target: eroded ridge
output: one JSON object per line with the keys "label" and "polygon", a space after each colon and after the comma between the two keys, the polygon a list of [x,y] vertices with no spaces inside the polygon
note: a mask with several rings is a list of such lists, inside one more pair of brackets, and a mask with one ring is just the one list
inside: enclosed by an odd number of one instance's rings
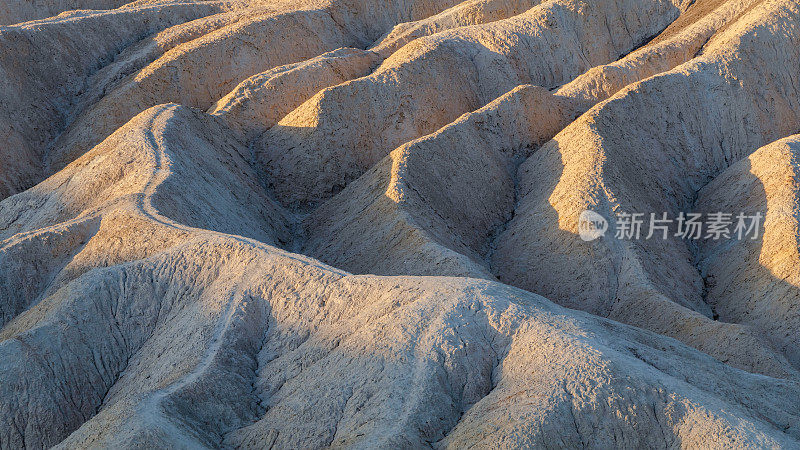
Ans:
{"label": "eroded ridge", "polygon": [[[141,1],[131,2],[51,1],[0,8],[0,188],[0,448],[87,447],[468,447],[776,447],[800,447],[800,363],[798,133],[800,129],[800,7],[791,0],[628,0],[306,1]],[[578,216],[586,208],[612,219],[618,211],[685,213],[724,211],[766,214],[758,238],[738,241],[623,240],[612,235],[587,243],[578,237]]]}

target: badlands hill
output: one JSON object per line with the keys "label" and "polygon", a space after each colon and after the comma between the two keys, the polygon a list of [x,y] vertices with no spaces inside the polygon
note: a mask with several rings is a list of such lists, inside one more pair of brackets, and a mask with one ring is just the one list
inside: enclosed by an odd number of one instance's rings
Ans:
{"label": "badlands hill", "polygon": [[[517,448],[800,448],[800,4],[793,0],[113,0],[8,0],[0,9],[0,448],[322,448]],[[578,218],[587,208],[611,219],[620,212],[765,212],[756,240],[617,239],[612,232],[589,243],[579,238]]]}

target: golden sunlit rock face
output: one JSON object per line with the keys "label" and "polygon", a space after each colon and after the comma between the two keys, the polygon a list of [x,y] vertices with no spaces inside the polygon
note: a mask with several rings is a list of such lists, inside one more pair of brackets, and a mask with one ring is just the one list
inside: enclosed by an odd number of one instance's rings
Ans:
{"label": "golden sunlit rock face", "polygon": [[45,448],[800,448],[800,4],[795,0],[33,0],[3,0],[0,6],[0,449]]}

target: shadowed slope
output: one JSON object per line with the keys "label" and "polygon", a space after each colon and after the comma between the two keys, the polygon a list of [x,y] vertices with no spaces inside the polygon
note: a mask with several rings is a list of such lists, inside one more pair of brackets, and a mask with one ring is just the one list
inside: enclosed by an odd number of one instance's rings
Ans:
{"label": "shadowed slope", "polygon": [[[736,240],[706,240],[700,248],[700,267],[707,289],[705,299],[722,321],[747,324],[758,330],[796,366],[800,366],[800,337],[796,331],[800,326],[799,255],[798,227],[800,223],[798,161],[800,150],[800,138],[796,135],[765,146],[723,172],[699,192],[695,210],[706,214],[722,211],[740,212],[751,216],[758,213],[763,216],[759,228],[739,241],[734,225],[731,231]],[[735,215],[731,221],[738,225]]]}
{"label": "shadowed slope", "polygon": [[[530,83],[549,87],[563,83],[595,65],[613,61],[668,25],[680,13],[675,3],[664,1],[631,1],[636,5],[614,0],[598,3],[566,0],[544,3],[518,16],[483,25],[460,28],[416,40],[394,53],[372,75],[323,90],[284,118],[262,137],[259,159],[274,180],[276,195],[286,205],[315,203],[331,197],[402,143],[434,131],[465,113],[480,107],[520,84]],[[619,34],[610,30],[628,30]]]}
{"label": "shadowed slope", "polygon": [[[785,374],[788,369],[750,329],[712,322],[710,307],[702,299],[703,283],[687,245],[678,238],[642,240],[616,240],[613,235],[587,245],[576,237],[578,216],[583,209],[591,209],[613,219],[617,212],[668,212],[671,218],[691,209],[698,190],[714,176],[764,143],[791,133],[800,123],[795,72],[798,60],[797,5],[791,2],[770,2],[753,10],[709,43],[705,55],[668,72],[629,87],[574,122],[520,167],[520,204],[508,229],[499,239],[493,263],[500,280],[538,292],[565,304],[674,336],[738,366],[767,373]],[[772,76],[766,80],[760,71],[769,66]],[[775,52],[762,52],[761,47],[781,49]]]}
{"label": "shadowed slope", "polygon": [[[290,240],[285,214],[269,198],[258,183],[256,175],[245,162],[246,149],[235,141],[230,133],[210,118],[183,107],[161,106],[144,112],[97,147],[48,180],[25,192],[11,197],[0,203],[0,245],[4,269],[0,275],[3,281],[0,291],[2,325],[53,290],[93,267],[120,263],[133,258],[141,258],[178,242],[187,233],[182,229],[188,226],[244,235],[264,242],[284,244]],[[147,239],[140,239],[141,233],[149,227],[155,210],[181,222],[181,228],[169,227],[162,232],[147,231]],[[29,264],[17,265],[12,262],[22,258]],[[202,178],[195,177],[198,172],[204,173]]]}
{"label": "shadowed slope", "polygon": [[482,257],[489,251],[490,239],[495,229],[509,219],[514,207],[514,164],[577,116],[575,101],[550,94],[546,89],[527,85],[515,89],[476,112],[467,114],[437,132],[401,146],[335,197],[315,210],[305,221],[308,238],[303,251],[333,265],[358,273],[470,276],[494,279]]}
{"label": "shadowed slope", "polygon": [[26,1],[22,0],[9,0],[0,4],[0,26],[14,24],[22,22],[54,16],[64,11],[84,9],[92,9],[96,10],[105,9],[112,9],[124,5],[128,0],[47,0],[39,2]]}
{"label": "shadowed slope", "polygon": [[[316,1],[297,5],[287,1],[168,2],[141,0],[114,11],[78,11],[0,30],[0,72],[7,73],[0,112],[3,143],[0,200],[0,448],[32,447],[193,448],[449,447],[791,448],[800,446],[800,377],[797,370],[798,287],[797,138],[800,11],[795,1],[552,0],[542,3],[512,0]],[[736,242],[625,241],[611,235],[587,244],[577,237],[577,214],[590,208],[613,220],[616,212],[708,212],[718,208],[767,212],[762,239]]]}
{"label": "shadowed slope", "polygon": [[46,148],[64,127],[76,96],[83,89],[85,79],[105,64],[114,59],[119,52],[146,36],[177,24],[219,12],[221,8],[213,3],[196,5],[174,4],[148,7],[136,10],[121,10],[98,12],[28,23],[0,29],[0,138],[0,199],[19,192],[44,179]]}

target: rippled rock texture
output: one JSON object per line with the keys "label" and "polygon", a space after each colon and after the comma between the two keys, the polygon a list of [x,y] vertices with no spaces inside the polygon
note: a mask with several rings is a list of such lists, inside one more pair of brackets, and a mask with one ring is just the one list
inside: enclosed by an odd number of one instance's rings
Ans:
{"label": "rippled rock texture", "polygon": [[[800,4],[795,0],[242,0],[9,0],[0,7],[0,448],[128,448],[466,448],[799,448],[800,439]],[[589,243],[579,238],[579,215],[587,209],[613,219],[620,211],[710,214],[721,211],[765,214],[757,238],[744,240],[626,239],[610,233]]]}

